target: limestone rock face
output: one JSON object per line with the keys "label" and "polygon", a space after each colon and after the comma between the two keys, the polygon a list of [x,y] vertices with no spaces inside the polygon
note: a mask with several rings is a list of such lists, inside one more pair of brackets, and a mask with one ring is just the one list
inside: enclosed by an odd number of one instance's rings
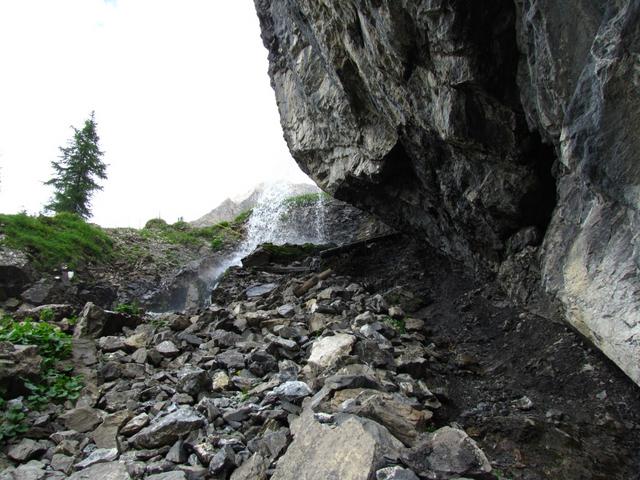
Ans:
{"label": "limestone rock face", "polygon": [[527,301],[530,291],[541,285],[563,304],[568,320],[624,369],[636,382],[640,382],[640,288],[638,239],[640,122],[639,68],[640,6],[632,0],[604,1],[500,0],[492,2],[460,2],[445,0],[326,0],[255,0],[285,138],[296,161],[322,188],[338,198],[379,215],[389,226],[418,233],[435,246],[473,267],[500,273],[508,290]]}

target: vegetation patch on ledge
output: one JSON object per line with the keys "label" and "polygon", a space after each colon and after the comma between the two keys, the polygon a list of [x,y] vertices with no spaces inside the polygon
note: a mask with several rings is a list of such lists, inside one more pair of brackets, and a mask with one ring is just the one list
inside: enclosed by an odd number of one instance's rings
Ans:
{"label": "vegetation patch on ledge", "polygon": [[231,222],[223,221],[211,226],[203,227],[193,227],[184,221],[180,220],[173,224],[169,224],[163,220],[158,218],[149,220],[140,232],[141,236],[145,238],[156,238],[168,243],[195,246],[206,243],[214,250],[218,250],[230,241],[239,239],[242,235],[244,222],[250,213],[245,216],[244,212]]}
{"label": "vegetation patch on ledge", "polygon": [[10,215],[0,213],[0,233],[2,237],[0,243],[4,244],[11,248],[23,251],[31,257],[37,267],[45,269],[56,268],[64,264],[72,268],[83,262],[93,262],[102,263],[111,258],[113,246],[111,239],[100,227],[88,223],[75,214],[67,213],[60,213],[54,216],[30,216],[23,213]]}
{"label": "vegetation patch on ledge", "polygon": [[312,205],[317,203],[322,200],[325,200],[331,198],[327,193],[323,192],[316,193],[303,194],[291,197],[285,199],[283,203],[287,206],[292,207],[304,207]]}

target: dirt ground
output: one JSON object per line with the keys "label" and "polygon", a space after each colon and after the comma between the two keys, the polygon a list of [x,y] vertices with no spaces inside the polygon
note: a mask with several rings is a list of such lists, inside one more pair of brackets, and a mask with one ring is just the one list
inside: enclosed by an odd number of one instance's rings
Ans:
{"label": "dirt ground", "polygon": [[404,237],[393,237],[346,251],[325,261],[326,265],[367,285],[372,292],[381,292],[398,285],[408,288],[429,304],[410,315],[425,320],[427,340],[435,345],[426,382],[440,398],[444,406],[436,418],[436,426],[457,423],[476,439],[491,460],[497,477],[502,479],[607,480],[615,479],[626,480],[640,479],[640,388],[634,384],[611,362],[562,324],[560,319],[551,320],[540,317],[512,305],[494,282],[482,282],[467,275],[462,267]]}

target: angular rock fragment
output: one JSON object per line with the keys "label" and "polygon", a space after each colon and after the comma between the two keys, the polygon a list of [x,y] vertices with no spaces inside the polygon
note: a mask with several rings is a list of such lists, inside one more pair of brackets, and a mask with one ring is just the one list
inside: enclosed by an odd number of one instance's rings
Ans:
{"label": "angular rock fragment", "polygon": [[331,478],[357,480],[370,480],[383,462],[397,459],[403,447],[401,443],[389,433],[387,429],[373,421],[350,415],[336,415],[335,425],[325,425],[316,421],[311,410],[305,409],[301,417],[296,420],[292,426],[294,440],[285,453],[278,461],[272,480],[325,480]]}
{"label": "angular rock fragment", "polygon": [[154,448],[172,444],[180,437],[204,425],[205,421],[204,417],[191,407],[180,407],[180,408],[168,414],[153,420],[150,425],[146,427],[133,436],[129,441],[138,448]]}
{"label": "angular rock fragment", "polygon": [[472,476],[485,475],[493,471],[485,454],[477,445],[464,431],[449,427],[443,427],[430,434],[404,456],[404,463],[420,476],[428,476],[434,473],[439,477],[443,477],[458,475],[468,475]]}

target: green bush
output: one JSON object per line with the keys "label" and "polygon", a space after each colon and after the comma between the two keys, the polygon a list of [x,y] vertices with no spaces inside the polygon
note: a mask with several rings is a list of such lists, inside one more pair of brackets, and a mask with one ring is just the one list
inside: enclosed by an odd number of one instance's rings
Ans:
{"label": "green bush", "polygon": [[235,225],[237,225],[244,224],[246,220],[250,217],[253,211],[253,209],[249,209],[247,210],[242,212],[234,218],[233,222],[231,222]]}
{"label": "green bush", "polygon": [[39,314],[39,318],[41,322],[50,322],[54,320],[55,315],[54,311],[51,308],[47,307],[41,310]]}
{"label": "green bush", "polygon": [[13,215],[0,214],[0,231],[5,237],[1,242],[12,248],[26,252],[38,267],[46,269],[56,268],[64,264],[74,269],[79,263],[86,262],[104,263],[112,256],[112,241],[106,233],[98,227],[87,223],[78,216],[70,213],[60,213],[54,216],[30,216],[22,213]]}
{"label": "green bush", "polygon": [[146,238],[156,238],[168,243],[186,245],[195,247],[207,243],[215,250],[222,248],[227,242],[232,240],[237,239],[241,236],[240,225],[235,223],[221,222],[215,225],[206,227],[192,227],[187,222],[179,221],[171,225],[166,224],[163,220],[155,219],[149,221],[141,231],[141,235]]}
{"label": "green bush", "polygon": [[29,318],[21,322],[16,322],[9,317],[4,317],[0,323],[0,341],[8,341],[14,344],[23,345],[37,345],[40,354],[43,358],[43,363],[46,369],[53,365],[55,361],[66,359],[71,355],[72,347],[71,336],[61,331],[58,327],[45,322],[35,322]]}
{"label": "green bush", "polygon": [[143,309],[138,305],[136,303],[132,304],[122,303],[124,304],[119,304],[115,307],[115,311],[121,313],[132,315],[139,315],[144,313]]}
{"label": "green bush", "polygon": [[290,207],[301,207],[313,205],[322,199],[326,199],[331,197],[327,193],[323,192],[313,193],[303,194],[291,197],[284,200],[284,204]]}
{"label": "green bush", "polygon": [[147,221],[144,228],[147,229],[163,229],[167,227],[168,225],[166,221],[160,218],[155,218],[148,221]]}
{"label": "green bush", "polygon": [[28,430],[28,426],[25,421],[26,419],[26,415],[21,406],[14,404],[7,406],[6,401],[0,397],[0,442],[10,439]]}

